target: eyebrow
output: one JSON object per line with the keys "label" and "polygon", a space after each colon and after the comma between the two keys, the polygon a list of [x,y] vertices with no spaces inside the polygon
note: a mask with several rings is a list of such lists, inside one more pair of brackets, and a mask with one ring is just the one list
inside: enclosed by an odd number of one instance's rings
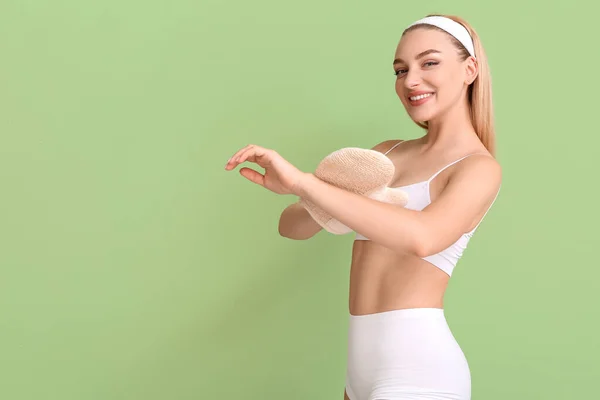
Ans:
{"label": "eyebrow", "polygon": [[[434,49],[429,49],[420,53],[416,56],[416,59],[419,59],[429,54],[434,53],[441,53],[441,51]],[[398,63],[402,63],[404,62],[402,59],[398,58],[396,58],[393,63],[393,65],[394,65]]]}

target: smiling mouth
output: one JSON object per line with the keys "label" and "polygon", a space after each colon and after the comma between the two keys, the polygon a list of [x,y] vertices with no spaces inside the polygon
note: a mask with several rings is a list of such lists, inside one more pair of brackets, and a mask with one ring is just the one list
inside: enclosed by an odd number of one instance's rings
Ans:
{"label": "smiling mouth", "polygon": [[424,94],[416,96],[409,97],[409,100],[412,101],[418,101],[431,96],[435,93],[426,93],[428,94]]}

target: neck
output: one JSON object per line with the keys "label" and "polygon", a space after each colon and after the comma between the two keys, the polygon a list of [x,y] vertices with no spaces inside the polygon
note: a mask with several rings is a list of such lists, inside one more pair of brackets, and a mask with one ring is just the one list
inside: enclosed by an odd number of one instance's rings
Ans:
{"label": "neck", "polygon": [[423,144],[423,152],[433,148],[446,149],[450,149],[456,146],[475,139],[479,140],[470,118],[470,111],[467,100],[465,95],[464,101],[449,109],[444,113],[429,121],[427,134],[422,138]]}

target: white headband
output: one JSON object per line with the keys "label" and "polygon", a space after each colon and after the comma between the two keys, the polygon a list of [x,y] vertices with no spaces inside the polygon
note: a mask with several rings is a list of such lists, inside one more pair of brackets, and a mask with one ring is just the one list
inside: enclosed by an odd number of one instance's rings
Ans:
{"label": "white headband", "polygon": [[410,27],[417,24],[427,24],[437,26],[450,34],[463,44],[469,53],[474,57],[475,57],[474,45],[470,34],[464,26],[449,18],[440,16],[430,16],[419,20],[408,26]]}

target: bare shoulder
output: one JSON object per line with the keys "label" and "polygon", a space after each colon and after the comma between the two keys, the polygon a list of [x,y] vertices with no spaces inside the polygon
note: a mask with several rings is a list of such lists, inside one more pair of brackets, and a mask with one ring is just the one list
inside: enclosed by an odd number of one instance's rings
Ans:
{"label": "bare shoulder", "polygon": [[460,168],[457,169],[457,173],[465,173],[468,171],[474,172],[477,171],[481,171],[480,173],[484,175],[493,175],[501,178],[502,171],[501,166],[497,160],[494,157],[487,153],[481,153],[479,154],[474,154],[468,157],[466,157]]}
{"label": "bare shoulder", "polygon": [[464,185],[468,183],[474,190],[483,193],[491,194],[496,192],[501,184],[502,180],[502,169],[500,164],[494,157],[489,154],[475,154],[468,157],[461,162],[449,178],[449,183],[454,184],[459,184]]}

